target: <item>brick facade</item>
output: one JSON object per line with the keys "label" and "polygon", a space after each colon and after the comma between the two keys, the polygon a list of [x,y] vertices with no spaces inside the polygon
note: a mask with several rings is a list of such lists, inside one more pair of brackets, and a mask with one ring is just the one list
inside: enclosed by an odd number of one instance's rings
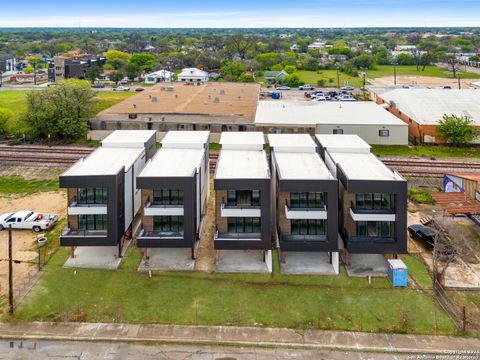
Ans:
{"label": "brick facade", "polygon": [[225,190],[216,190],[215,193],[215,223],[219,232],[224,233],[228,232],[227,218],[225,217],[221,217],[221,211],[222,201],[226,202],[227,200],[227,191]]}
{"label": "brick facade", "polygon": [[282,234],[287,235],[291,234],[291,222],[290,220],[286,218],[285,207],[286,202],[289,206],[290,204],[290,192],[279,192],[278,197],[278,207],[277,211],[278,217],[278,225]]}

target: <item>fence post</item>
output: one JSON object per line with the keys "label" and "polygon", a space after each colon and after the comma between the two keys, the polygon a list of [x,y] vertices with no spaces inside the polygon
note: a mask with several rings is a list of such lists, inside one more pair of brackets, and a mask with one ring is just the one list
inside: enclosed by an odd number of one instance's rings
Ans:
{"label": "fence post", "polygon": [[467,323],[466,312],[466,308],[464,305],[462,308],[462,312],[463,328],[463,333],[466,333],[467,329]]}

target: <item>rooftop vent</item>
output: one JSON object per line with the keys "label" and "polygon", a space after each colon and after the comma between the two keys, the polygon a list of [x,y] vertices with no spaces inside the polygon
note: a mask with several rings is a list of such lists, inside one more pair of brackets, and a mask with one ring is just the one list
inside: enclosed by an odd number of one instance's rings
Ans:
{"label": "rooftop vent", "polygon": [[215,103],[219,103],[220,102],[220,98],[219,97],[215,97],[214,102]]}
{"label": "rooftop vent", "polygon": [[157,102],[157,97],[156,96],[152,96],[151,101],[153,102]]}
{"label": "rooftop vent", "polygon": [[174,91],[175,90],[175,86],[168,86],[164,89],[167,91]]}
{"label": "rooftop vent", "polygon": [[220,92],[221,95],[224,95],[225,94],[225,90],[221,89]]}

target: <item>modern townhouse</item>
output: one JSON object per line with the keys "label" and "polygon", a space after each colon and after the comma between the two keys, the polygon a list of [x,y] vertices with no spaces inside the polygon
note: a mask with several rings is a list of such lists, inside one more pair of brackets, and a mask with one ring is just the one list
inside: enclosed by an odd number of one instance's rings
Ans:
{"label": "modern townhouse", "polygon": [[348,268],[350,264],[350,254],[390,254],[395,257],[399,254],[407,252],[407,182],[399,173],[391,170],[374,155],[370,151],[370,146],[356,135],[318,135],[316,137],[320,147],[320,152],[331,172],[339,181],[339,231],[345,247],[345,260]]}
{"label": "modern townhouse", "polygon": [[332,175],[317,152],[317,147],[311,136],[307,134],[269,134],[268,139],[271,152],[272,186],[272,207],[277,246],[279,250],[281,271],[290,274],[339,274],[338,206],[338,181]]}
{"label": "modern townhouse", "polygon": [[147,161],[152,158],[155,154],[157,149],[156,146],[156,130],[116,130],[109,135],[101,141],[102,147],[117,148],[145,148],[145,153]]}
{"label": "modern townhouse", "polygon": [[[141,200],[141,193],[136,188],[136,178],[145,165],[146,159],[146,153],[145,144],[149,143],[155,136],[155,132],[145,132],[141,138],[133,131],[122,131],[121,136],[139,139],[137,144],[131,143],[131,147],[114,147],[102,146],[86,157],[81,159],[59,177],[60,187],[67,189],[67,226],[63,231],[60,237],[60,245],[72,247],[71,257],[66,265],[94,267],[99,266],[114,267],[118,266],[127,240],[131,239],[133,231],[133,221],[140,208]],[[112,138],[120,135],[114,134]]]}
{"label": "modern townhouse", "polygon": [[214,179],[215,199],[215,213],[216,229],[214,237],[214,246],[217,251],[217,271],[236,272],[271,272],[272,268],[271,249],[271,181],[269,165],[266,154],[263,148],[265,142],[263,132],[223,132],[220,139],[221,149]]}
{"label": "modern townhouse", "polygon": [[[137,246],[144,249],[144,260],[150,260],[148,264],[149,268],[155,267],[162,268],[168,267],[168,260],[164,256],[168,256],[168,251],[158,251],[159,248],[179,249],[184,248],[191,248],[191,260],[195,260],[195,246],[199,236],[200,226],[206,207],[209,189],[208,131],[169,131],[161,141],[162,147],[147,164],[137,179],[137,186],[142,192],[142,227],[137,236]],[[188,264],[189,269],[193,269],[193,261]]]}

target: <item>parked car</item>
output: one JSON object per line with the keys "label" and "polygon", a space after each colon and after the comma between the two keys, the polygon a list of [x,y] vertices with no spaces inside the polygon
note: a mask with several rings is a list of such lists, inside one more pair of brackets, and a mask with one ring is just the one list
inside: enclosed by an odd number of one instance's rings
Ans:
{"label": "parked car", "polygon": [[315,87],[314,86],[309,84],[304,84],[306,85],[299,86],[299,90],[315,90]]}
{"label": "parked car", "polygon": [[115,87],[114,86],[113,91],[130,91],[130,88],[129,87],[121,86],[116,86],[118,87]]}
{"label": "parked car", "polygon": [[287,86],[280,86],[276,87],[276,90],[291,90],[291,88]]}
{"label": "parked car", "polygon": [[105,88],[105,84],[101,83],[94,83],[92,86],[92,88]]}
{"label": "parked car", "polygon": [[353,91],[355,88],[351,86],[345,86],[341,88],[341,90],[348,91]]}
{"label": "parked car", "polygon": [[137,92],[141,92],[145,90],[144,88],[139,87],[134,90]]}
{"label": "parked car", "polygon": [[419,224],[413,224],[415,225],[410,225],[408,228],[408,232],[412,238],[419,240],[425,244],[429,249],[433,249],[434,245],[434,238],[437,233],[435,230],[429,227]]}
{"label": "parked car", "polygon": [[325,101],[327,100],[325,96],[323,95],[319,95],[321,94],[312,96],[312,101]]}
{"label": "parked car", "polygon": [[332,97],[336,97],[340,94],[336,91],[329,91],[328,94],[328,96]]}
{"label": "parked car", "polygon": [[348,94],[343,94],[345,95],[340,95],[338,98],[339,101],[357,101],[353,96]]}
{"label": "parked car", "polygon": [[7,213],[0,215],[0,231],[7,228],[11,225],[13,229],[31,229],[35,232],[39,232],[51,228],[55,224],[58,219],[58,215],[48,214],[44,214],[36,212],[29,210],[24,210],[20,211]]}
{"label": "parked car", "polygon": [[123,78],[120,82],[120,84],[124,85],[128,84],[129,80],[128,78]]}

